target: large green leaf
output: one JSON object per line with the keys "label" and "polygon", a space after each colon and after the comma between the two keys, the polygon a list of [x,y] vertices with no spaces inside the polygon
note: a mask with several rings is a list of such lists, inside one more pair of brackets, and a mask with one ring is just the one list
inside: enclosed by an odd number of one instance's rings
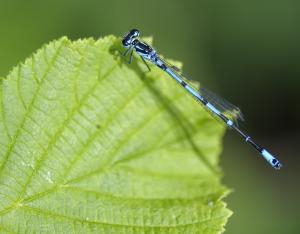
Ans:
{"label": "large green leaf", "polygon": [[41,49],[24,63],[14,68],[1,84],[0,149],[0,230],[4,233],[148,233],[221,233],[227,220],[231,213],[221,200],[228,191],[220,182],[221,175],[218,165],[218,156],[221,150],[221,139],[225,128],[217,122],[179,86],[160,70],[152,65],[152,72],[145,72],[145,66],[137,59],[130,65],[123,61],[118,52],[121,48],[119,39],[109,36],[96,41],[89,39],[72,42],[65,38],[52,42]]}

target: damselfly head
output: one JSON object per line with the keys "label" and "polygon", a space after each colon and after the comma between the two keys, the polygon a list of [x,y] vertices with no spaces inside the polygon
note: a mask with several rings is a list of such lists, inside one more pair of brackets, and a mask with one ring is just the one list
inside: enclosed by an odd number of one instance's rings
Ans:
{"label": "damselfly head", "polygon": [[139,30],[135,29],[133,29],[129,31],[123,38],[122,43],[125,48],[128,48],[131,44],[132,46],[133,41],[138,37],[139,37],[140,33]]}

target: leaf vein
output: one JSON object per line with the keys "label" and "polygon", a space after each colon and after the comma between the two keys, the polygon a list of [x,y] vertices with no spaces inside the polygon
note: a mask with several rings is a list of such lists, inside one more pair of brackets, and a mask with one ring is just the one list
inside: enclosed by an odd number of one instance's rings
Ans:
{"label": "leaf vein", "polygon": [[26,105],[21,92],[20,84],[20,80],[21,74],[20,75],[21,71],[21,66],[18,67],[17,78],[17,93],[22,105],[25,110],[27,109]]}
{"label": "leaf vein", "polygon": [[[3,157],[5,158],[0,166],[0,179],[2,175],[3,177],[3,170],[11,154],[12,150],[14,147],[24,125],[26,120],[30,114],[30,112],[35,100],[37,100],[35,98],[37,95],[41,87],[41,85],[40,85],[35,92],[32,100],[27,108],[22,120],[21,119],[21,123],[17,129],[15,134],[10,144],[9,145],[7,150]],[[51,62],[48,66],[43,76],[42,82],[45,79],[52,65],[53,65],[57,58],[62,48],[63,44],[62,41],[59,46],[56,50],[51,60]]]}
{"label": "leaf vein", "polygon": [[171,229],[181,227],[185,227],[197,225],[204,223],[209,222],[216,220],[223,219],[227,217],[227,215],[222,215],[215,217],[211,217],[190,223],[174,225],[165,226],[159,225],[150,225],[148,226],[144,225],[139,225],[133,224],[135,225],[125,224],[104,222],[94,220],[94,221],[91,220],[81,219],[73,216],[61,214],[47,210],[44,210],[26,205],[27,206],[23,205],[22,208],[44,216],[48,216],[53,218],[54,219],[58,219],[56,218],[71,220],[69,221],[84,223],[97,225],[108,226],[120,227],[131,228],[139,228],[164,229]]}

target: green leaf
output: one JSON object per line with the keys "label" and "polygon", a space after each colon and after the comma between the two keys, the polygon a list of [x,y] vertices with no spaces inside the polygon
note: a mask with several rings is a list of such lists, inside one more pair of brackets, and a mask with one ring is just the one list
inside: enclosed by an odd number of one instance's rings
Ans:
{"label": "green leaf", "polygon": [[49,43],[22,64],[15,67],[1,83],[0,100],[0,230],[4,233],[171,233],[222,233],[227,220],[231,213],[221,199],[227,194],[228,190],[220,183],[221,175],[218,164],[224,127],[217,122],[179,86],[162,71],[151,65],[152,72],[145,72],[145,66],[137,57],[131,65],[127,64],[119,54],[121,49],[120,40],[111,35],[99,40],[88,39],[72,42],[65,38]]}

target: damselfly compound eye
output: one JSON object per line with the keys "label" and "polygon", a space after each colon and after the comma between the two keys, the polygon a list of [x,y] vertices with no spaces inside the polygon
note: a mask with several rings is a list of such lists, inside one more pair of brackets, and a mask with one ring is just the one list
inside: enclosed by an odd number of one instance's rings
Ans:
{"label": "damselfly compound eye", "polygon": [[135,29],[133,29],[129,31],[123,38],[122,42],[123,46],[127,48],[128,46],[129,48],[130,44],[131,46],[135,38],[137,38],[140,34],[139,30]]}

